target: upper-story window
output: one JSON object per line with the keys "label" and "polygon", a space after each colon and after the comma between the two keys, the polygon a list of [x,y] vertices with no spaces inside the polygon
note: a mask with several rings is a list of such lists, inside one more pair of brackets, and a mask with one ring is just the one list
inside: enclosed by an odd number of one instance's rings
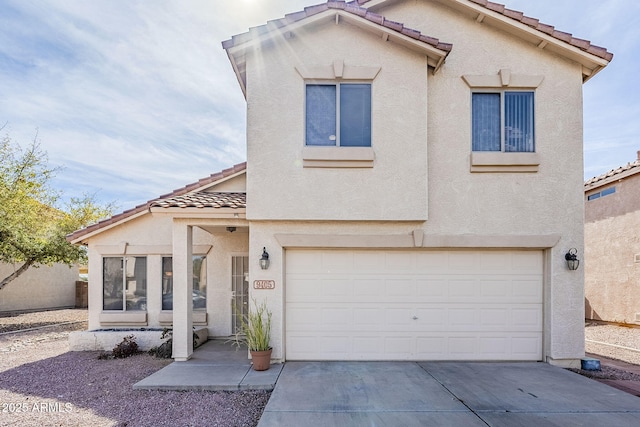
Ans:
{"label": "upper-story window", "polygon": [[371,83],[342,83],[340,84],[306,84],[306,146],[312,146],[371,147]]}
{"label": "upper-story window", "polygon": [[535,152],[534,125],[534,91],[501,91],[499,92],[473,92],[472,97],[472,151],[513,152]]}

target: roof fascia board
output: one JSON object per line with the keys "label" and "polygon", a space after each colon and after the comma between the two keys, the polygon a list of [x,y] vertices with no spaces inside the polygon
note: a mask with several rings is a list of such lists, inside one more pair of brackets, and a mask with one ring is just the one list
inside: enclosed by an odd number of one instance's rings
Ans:
{"label": "roof fascia board", "polygon": [[600,180],[592,184],[586,185],[584,191],[586,192],[591,191],[598,188],[603,187],[622,180],[628,178],[632,176],[640,173],[640,167],[635,167],[621,173],[613,175],[602,180]]}
{"label": "roof fascia board", "polygon": [[366,30],[370,30],[388,36],[388,41],[392,41],[398,44],[419,52],[425,54],[428,59],[428,64],[434,68],[434,72],[438,70],[446,58],[447,54],[440,50],[423,42],[416,40],[398,32],[390,30],[385,27],[358,16],[338,10],[338,14],[346,21]]}
{"label": "roof fascia board", "polygon": [[[246,167],[245,169],[237,172],[228,176],[215,181],[215,182],[203,185],[187,192],[181,195],[186,195],[196,193],[216,186],[239,176],[246,173]],[[223,193],[235,193],[238,191],[226,191]]]}
{"label": "roof fascia board", "polygon": [[[388,36],[388,40],[392,40],[399,44],[420,52],[426,54],[429,59],[429,65],[437,69],[443,63],[447,53],[429,45],[427,43],[419,41],[358,16],[340,9],[328,9],[328,10],[284,26],[278,27],[269,23],[265,25],[272,26],[269,30],[243,43],[234,46],[228,49],[228,55],[233,56],[238,54],[242,54],[247,50],[264,42],[275,38],[281,34],[284,38],[286,33],[292,33],[301,28],[322,21],[333,21],[338,22],[342,19],[363,29],[367,29]],[[234,72],[238,68],[234,66]]]}
{"label": "roof fascia board", "polygon": [[[467,10],[478,14],[478,16],[484,16],[480,23],[486,23],[492,25],[491,20],[510,26],[526,34],[530,37],[538,39],[537,46],[542,49],[548,49],[553,52],[557,53],[583,65],[587,69],[583,69],[583,83],[587,81],[608,65],[609,61],[582,50],[558,39],[497,12],[491,10],[481,5],[473,3],[467,0],[436,0],[441,3],[459,10]],[[372,0],[360,6],[365,8],[370,9],[397,1],[398,0]]]}
{"label": "roof fascia board", "polygon": [[243,95],[246,101],[246,84],[244,80],[242,79],[235,56],[232,54],[231,49],[227,51],[227,55],[230,61],[235,74],[242,91]]}
{"label": "roof fascia board", "polygon": [[87,234],[70,241],[71,244],[85,244],[85,241],[97,235],[107,231],[124,223],[147,214],[150,212],[146,209],[141,211],[130,216],[125,217],[120,220],[113,223],[97,229]]}
{"label": "roof fascia board", "polygon": [[168,216],[174,218],[214,218],[237,219],[246,219],[246,208],[232,209],[234,208],[199,208],[191,207],[181,208],[177,207],[173,208],[151,207],[149,210],[153,216]]}

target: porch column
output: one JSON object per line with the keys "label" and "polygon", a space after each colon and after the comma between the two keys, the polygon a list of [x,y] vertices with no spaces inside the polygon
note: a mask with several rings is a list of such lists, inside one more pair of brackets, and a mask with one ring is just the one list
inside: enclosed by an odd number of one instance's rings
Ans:
{"label": "porch column", "polygon": [[192,329],[193,325],[192,312],[192,286],[193,280],[192,257],[192,245],[193,233],[192,226],[174,220],[172,228],[173,240],[173,342],[172,355],[175,361],[184,361],[189,360],[193,352],[193,338]]}

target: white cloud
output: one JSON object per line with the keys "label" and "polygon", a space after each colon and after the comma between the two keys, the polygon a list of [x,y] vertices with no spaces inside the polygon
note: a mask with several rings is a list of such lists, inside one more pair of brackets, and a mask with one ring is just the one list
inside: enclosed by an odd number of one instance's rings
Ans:
{"label": "white cloud", "polygon": [[[15,139],[26,145],[39,129],[39,137],[53,164],[66,164],[56,181],[68,196],[97,192],[103,200],[117,200],[125,209],[245,160],[245,101],[220,41],[318,2],[303,0],[185,0],[178,1],[82,0],[6,0],[0,4],[0,113],[0,123],[10,122],[6,130]],[[630,89],[638,69],[640,30],[640,3],[630,0],[582,0],[578,9],[573,0],[506,0],[507,6],[607,47],[617,55],[612,64],[585,85],[585,176],[601,173],[635,158],[635,135],[639,135],[637,93]]]}

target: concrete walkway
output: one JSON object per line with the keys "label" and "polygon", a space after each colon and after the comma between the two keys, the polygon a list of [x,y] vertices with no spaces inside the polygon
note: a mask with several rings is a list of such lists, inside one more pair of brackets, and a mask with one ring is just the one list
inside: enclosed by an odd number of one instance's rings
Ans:
{"label": "concrete walkway", "polygon": [[171,364],[134,385],[134,389],[167,390],[273,390],[258,427],[285,426],[325,426],[344,425],[383,426],[387,425],[420,426],[557,426],[637,426],[640,419],[640,398],[563,369],[542,363],[418,362],[288,362],[284,364],[272,364],[269,370],[261,372],[253,371],[245,349],[238,350],[228,342],[213,339],[196,349],[191,360]]}
{"label": "concrete walkway", "polygon": [[640,419],[640,398],[631,395],[568,371],[544,363],[368,362],[287,362],[261,418],[259,427],[282,426],[318,426],[351,425],[382,426],[387,425],[420,426],[424,425],[437,426],[592,426],[637,426]]}
{"label": "concrete walkway", "polygon": [[252,369],[246,348],[239,349],[230,343],[223,340],[210,340],[195,350],[191,359],[184,362],[174,362],[134,385],[133,389],[144,390],[213,390],[217,391],[258,390],[270,390],[274,388],[283,366],[282,364],[272,364],[269,370],[259,372]]}

